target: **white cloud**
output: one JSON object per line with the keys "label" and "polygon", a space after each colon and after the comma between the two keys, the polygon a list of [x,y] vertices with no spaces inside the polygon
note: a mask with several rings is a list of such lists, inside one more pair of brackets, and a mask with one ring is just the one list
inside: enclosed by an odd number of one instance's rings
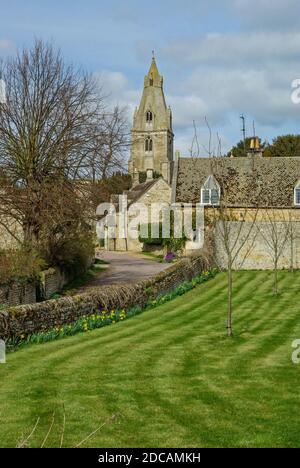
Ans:
{"label": "white cloud", "polygon": [[[207,157],[209,153],[209,132],[208,128],[202,128],[197,124],[200,122],[196,122],[196,129],[199,148],[199,156],[197,153],[197,147],[195,143],[192,149],[193,139],[195,135],[194,129],[192,125],[188,128],[184,130],[179,131],[175,136],[175,151],[178,150],[180,151],[182,157],[189,157],[192,150],[193,156]],[[213,127],[211,127],[212,133],[211,146],[210,150],[212,154],[218,154],[219,149],[219,140],[221,143],[221,150],[222,154],[227,153],[230,149],[232,145],[225,135],[221,133],[217,133]]]}
{"label": "white cloud", "polygon": [[189,94],[181,96],[169,94],[166,98],[168,105],[170,105],[173,112],[173,122],[175,127],[179,128],[183,128],[192,127],[193,121],[202,120],[209,111],[208,107],[208,103],[198,94]]}
{"label": "white cloud", "polygon": [[189,41],[175,42],[164,49],[164,58],[167,64],[175,63],[178,70],[183,71],[177,81],[170,80],[170,99],[173,108],[174,120],[179,127],[189,126],[194,118],[204,121],[204,115],[215,126],[221,129],[229,128],[233,119],[236,127],[241,112],[245,113],[261,127],[273,127],[273,130],[298,121],[300,108],[291,102],[291,84],[293,80],[300,77],[300,68],[298,59],[300,50],[300,32],[285,32],[208,34]]}
{"label": "white cloud", "polygon": [[104,91],[116,95],[123,91],[128,85],[128,80],[124,74],[120,72],[108,71],[109,70],[104,70],[100,72],[95,74],[96,78],[103,87]]}
{"label": "white cloud", "polygon": [[300,33],[296,32],[283,32],[255,33],[252,32],[248,33],[232,33],[228,34],[216,33],[211,33],[185,41],[175,42],[165,48],[163,52],[164,57],[169,60],[175,60],[181,63],[185,63],[191,66],[199,64],[219,65],[221,64],[225,67],[230,67],[234,64],[244,65],[248,66],[253,64],[260,65],[266,61],[273,62],[279,60],[283,63],[292,60],[298,60],[300,51]]}
{"label": "white cloud", "polygon": [[242,112],[250,114],[262,124],[272,124],[279,125],[284,121],[288,119],[299,119],[299,109],[291,102],[291,85],[293,78],[297,78],[292,66],[286,70],[254,69],[245,70],[241,69],[224,70],[223,68],[217,68],[204,73],[202,69],[198,69],[192,72],[185,83],[186,87],[196,96],[200,95],[203,96],[203,112],[216,123],[223,125],[227,121],[226,116],[230,113],[237,113]]}
{"label": "white cloud", "polygon": [[[219,115],[217,119],[210,113],[210,102],[201,97],[195,93],[194,94],[178,95],[166,94],[166,100],[173,110],[173,122],[175,133],[175,148],[180,150],[183,156],[188,156],[189,154],[194,133],[193,126],[193,121],[195,121],[199,137],[200,155],[205,156],[207,151],[203,148],[207,145],[208,135],[208,130],[205,123],[205,115],[210,119],[210,124],[220,124],[221,119]],[[142,86],[138,89],[134,89],[129,81],[123,73],[119,72],[111,72],[107,70],[95,74],[103,90],[104,94],[108,96],[109,105],[119,105],[127,108],[129,121],[131,125],[135,107],[139,105],[142,93]],[[221,136],[223,148],[227,151],[230,146],[227,137]],[[214,131],[213,144],[214,150],[216,150],[217,144],[216,131]]]}
{"label": "white cloud", "polygon": [[108,105],[112,107],[117,105],[127,110],[128,117],[130,124],[132,121],[133,115],[135,107],[139,104],[139,102],[141,95],[141,90],[135,90],[132,86],[130,82],[125,75],[121,72],[115,71],[104,70],[93,75],[98,82],[103,94],[106,98]]}
{"label": "white cloud", "polygon": [[[159,65],[164,69],[164,80],[167,104],[172,107],[175,136],[175,144],[184,154],[188,153],[193,135],[193,120],[197,125],[200,132],[208,132],[205,128],[205,116],[212,127],[223,134],[224,148],[230,146],[229,139],[234,137],[233,144],[239,139],[239,117],[242,112],[248,117],[248,125],[255,120],[258,131],[269,131],[267,135],[261,135],[263,139],[274,135],[289,127],[296,128],[296,124],[299,119],[300,106],[292,103],[291,96],[292,90],[291,85],[293,80],[300,78],[300,67],[298,59],[300,50],[300,32],[257,32],[207,34],[197,38],[168,44],[162,52]],[[139,103],[142,91],[142,75],[140,88],[136,89],[123,73],[106,71],[99,74],[104,84],[104,89],[111,93],[112,102],[128,107],[131,121],[134,109]]]}
{"label": "white cloud", "polygon": [[232,4],[235,14],[239,15],[244,24],[254,29],[267,29],[274,30],[297,29],[300,24],[300,18],[298,13],[299,9],[299,0],[233,0]]}

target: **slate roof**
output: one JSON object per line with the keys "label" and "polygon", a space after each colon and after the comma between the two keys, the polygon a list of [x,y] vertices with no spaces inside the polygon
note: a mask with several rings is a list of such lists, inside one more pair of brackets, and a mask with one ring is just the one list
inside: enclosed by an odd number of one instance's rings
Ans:
{"label": "slate roof", "polygon": [[287,158],[283,157],[277,158],[273,157],[251,156],[253,157],[229,158],[178,158],[177,176],[173,182],[175,193],[175,201],[183,203],[199,203],[202,187],[209,175],[214,175],[221,188],[221,194],[226,194],[226,205],[234,207],[249,207],[253,206],[281,208],[294,207],[294,189],[300,178],[300,157]]}
{"label": "slate roof", "polygon": [[142,183],[132,188],[128,191],[124,192],[124,194],[127,194],[129,204],[133,203],[135,202],[145,194],[159,179],[158,178],[147,182]]}
{"label": "slate roof", "polygon": [[[157,178],[150,181],[139,184],[129,190],[123,192],[123,195],[127,195],[128,205],[128,207],[132,204],[134,203],[142,197],[151,187],[157,183],[160,178]],[[111,201],[115,206],[117,212],[119,209],[119,196],[121,195],[115,195],[115,194],[111,196]]]}

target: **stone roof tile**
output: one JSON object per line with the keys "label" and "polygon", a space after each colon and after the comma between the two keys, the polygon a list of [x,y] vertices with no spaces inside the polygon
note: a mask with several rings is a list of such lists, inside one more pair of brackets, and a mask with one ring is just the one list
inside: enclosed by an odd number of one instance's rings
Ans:
{"label": "stone roof tile", "polygon": [[259,156],[239,158],[180,158],[178,162],[178,170],[176,190],[176,202],[187,203],[200,203],[201,188],[209,175],[214,175],[221,187],[221,192],[226,193],[227,206],[236,207],[249,207],[258,205],[262,207],[294,207],[294,189],[300,178],[300,157],[287,158],[283,157],[277,158],[266,158]]}

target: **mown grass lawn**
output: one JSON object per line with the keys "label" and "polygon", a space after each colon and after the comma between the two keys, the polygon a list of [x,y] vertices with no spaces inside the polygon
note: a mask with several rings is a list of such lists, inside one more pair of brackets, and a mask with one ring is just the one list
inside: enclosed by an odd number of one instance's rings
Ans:
{"label": "mown grass lawn", "polygon": [[30,446],[40,446],[55,411],[55,422],[46,446],[59,446],[64,404],[66,416],[64,446],[72,447],[113,415],[119,415],[116,420],[109,423],[84,445],[103,447],[246,447],[251,446],[264,447],[300,447],[300,366],[291,362],[291,342],[300,337],[300,273],[280,272],[280,285],[282,293],[279,297],[272,296],[272,281],[270,272],[239,272],[235,274],[234,315],[235,338],[227,339],[224,324],[226,313],[226,276],[222,274],[173,301],[128,320],[102,329],[42,345],[34,345],[9,355],[7,364],[0,366],[0,447],[15,446],[22,436],[28,434],[40,416],[40,423],[30,442]]}

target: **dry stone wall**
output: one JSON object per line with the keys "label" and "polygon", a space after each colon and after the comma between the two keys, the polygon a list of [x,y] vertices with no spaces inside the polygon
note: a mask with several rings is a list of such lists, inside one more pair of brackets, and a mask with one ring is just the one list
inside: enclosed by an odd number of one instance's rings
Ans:
{"label": "dry stone wall", "polygon": [[20,304],[32,303],[36,303],[36,283],[33,281],[14,281],[4,285],[0,285],[0,305],[7,305],[12,306]]}
{"label": "dry stone wall", "polygon": [[15,306],[23,304],[32,304],[37,302],[37,300],[48,300],[55,293],[61,291],[64,286],[70,281],[70,277],[69,277],[57,268],[52,268],[41,273],[40,278],[35,280],[29,279],[30,280],[22,279],[12,281],[6,284],[0,285],[0,305]]}
{"label": "dry stone wall", "polygon": [[105,310],[121,308],[127,309],[137,305],[144,306],[150,298],[163,294],[175,288],[185,280],[191,280],[191,279],[209,268],[208,260],[201,257],[184,259],[171,266],[154,277],[134,285],[127,285],[105,286],[93,289],[86,293],[72,297],[66,297],[56,300],[52,300],[39,303],[10,308],[0,311],[0,338],[5,339],[47,330],[60,326],[74,322],[84,315],[90,315],[100,310]]}

